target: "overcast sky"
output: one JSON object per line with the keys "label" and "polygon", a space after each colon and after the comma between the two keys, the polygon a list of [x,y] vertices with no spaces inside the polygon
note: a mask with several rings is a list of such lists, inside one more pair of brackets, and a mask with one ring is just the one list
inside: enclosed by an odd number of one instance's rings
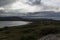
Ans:
{"label": "overcast sky", "polygon": [[[18,13],[22,13],[35,12],[48,11],[52,11],[59,12],[60,10],[60,0],[0,0],[0,16],[3,15],[13,15],[11,14],[16,15],[18,15]],[[1,13],[1,11],[2,11],[2,12]]]}

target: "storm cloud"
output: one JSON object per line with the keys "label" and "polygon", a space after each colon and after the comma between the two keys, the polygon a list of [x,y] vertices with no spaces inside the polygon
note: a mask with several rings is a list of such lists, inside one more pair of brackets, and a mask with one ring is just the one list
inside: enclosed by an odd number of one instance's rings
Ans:
{"label": "storm cloud", "polygon": [[[0,16],[18,16],[22,15],[27,14],[30,12],[34,13],[35,12],[47,11],[51,11],[58,12],[60,11],[60,4],[59,6],[60,2],[59,0],[53,1],[55,0],[0,0]],[[48,15],[46,14],[39,14],[42,15]]]}
{"label": "storm cloud", "polygon": [[16,1],[14,0],[0,0],[0,6],[3,6],[8,5]]}

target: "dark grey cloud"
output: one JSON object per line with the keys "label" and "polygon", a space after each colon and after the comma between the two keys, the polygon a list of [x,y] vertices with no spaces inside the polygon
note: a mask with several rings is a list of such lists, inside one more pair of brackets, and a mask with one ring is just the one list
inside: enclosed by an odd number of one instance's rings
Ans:
{"label": "dark grey cloud", "polygon": [[27,4],[32,5],[40,5],[41,4],[41,0],[28,0],[28,2],[26,2]]}
{"label": "dark grey cloud", "polygon": [[4,6],[5,5],[10,4],[16,1],[17,0],[0,0],[0,6]]}
{"label": "dark grey cloud", "polygon": [[[41,5],[41,0],[28,0],[28,1],[27,0],[24,0],[22,1],[20,0],[19,1],[17,0],[17,2],[15,2],[16,0],[0,0],[0,6],[2,6],[2,7],[8,4],[11,4],[11,5],[8,5],[7,7],[4,7],[4,10],[0,10],[0,16],[21,16],[21,15],[24,15],[25,13],[27,13],[26,15],[28,14],[28,12],[41,12],[41,11],[49,10],[49,11],[59,11],[59,10],[57,10],[56,8],[50,6],[47,6],[43,4]],[[60,17],[60,14],[57,15],[57,14],[55,14],[52,12],[52,13],[50,12],[50,13],[47,12],[47,13],[44,12],[45,13],[37,14],[35,15],[35,14],[33,16],[38,16],[41,17],[42,16],[42,17],[49,17],[49,18],[54,16],[54,17]],[[9,8],[16,8],[16,9],[9,9]],[[11,6],[13,2],[14,4],[13,6]],[[8,7],[8,9],[5,9],[6,8]],[[29,4],[27,5],[27,4]],[[16,5],[18,5],[16,6]],[[24,1],[24,2],[23,1]],[[26,3],[26,4],[25,4]],[[21,6],[20,5],[21,5]],[[7,11],[7,12],[6,12]]]}

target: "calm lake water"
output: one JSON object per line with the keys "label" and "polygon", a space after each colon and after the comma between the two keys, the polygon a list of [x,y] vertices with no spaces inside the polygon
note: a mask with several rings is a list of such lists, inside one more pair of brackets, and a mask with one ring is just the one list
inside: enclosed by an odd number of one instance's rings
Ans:
{"label": "calm lake water", "polygon": [[6,26],[16,26],[21,25],[25,25],[29,23],[30,23],[30,22],[18,21],[0,21],[0,28],[2,28]]}

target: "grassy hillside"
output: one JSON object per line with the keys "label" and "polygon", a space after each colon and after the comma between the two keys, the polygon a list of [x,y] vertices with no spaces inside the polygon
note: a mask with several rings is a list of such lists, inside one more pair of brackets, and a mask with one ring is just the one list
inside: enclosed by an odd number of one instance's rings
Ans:
{"label": "grassy hillside", "polygon": [[0,28],[0,40],[36,40],[43,36],[47,35],[48,34],[53,34],[60,33],[60,22],[54,21],[43,21],[39,22],[34,22],[30,24],[21,26],[17,26],[9,27]]}

